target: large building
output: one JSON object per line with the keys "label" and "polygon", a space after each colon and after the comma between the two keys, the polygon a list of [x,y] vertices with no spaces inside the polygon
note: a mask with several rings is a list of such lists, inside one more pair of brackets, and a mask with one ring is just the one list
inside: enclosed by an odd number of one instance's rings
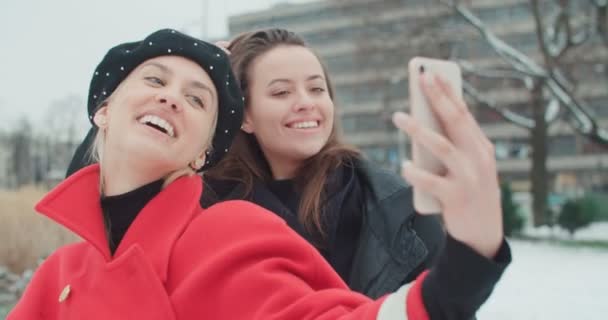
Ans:
{"label": "large building", "polygon": [[[465,20],[437,1],[417,0],[328,0],[301,4],[279,4],[267,10],[231,17],[229,21],[229,30],[232,35],[247,31],[273,26],[290,29],[302,35],[322,58],[328,67],[337,96],[337,105],[342,118],[342,126],[347,140],[363,149],[372,160],[388,168],[396,169],[407,147],[390,122],[391,112],[407,108],[407,61],[416,55],[467,60],[479,67],[502,67],[507,66],[477,32]],[[608,148],[599,147],[573,132],[569,125],[563,121],[551,126],[548,163],[552,190],[562,192],[583,188],[608,190]],[[469,0],[469,7],[498,36],[517,49],[541,62],[534,21],[528,0]],[[504,120],[494,112],[471,103],[469,104],[486,133],[496,145],[499,171],[522,191],[529,189],[528,173],[531,166],[528,142],[529,132]],[[604,128],[608,127],[608,50],[600,44],[587,46],[583,53],[572,58],[572,67],[568,68],[578,83],[576,94],[590,105]],[[530,94],[521,83],[504,80],[474,82],[485,97],[518,112],[529,114]]]}

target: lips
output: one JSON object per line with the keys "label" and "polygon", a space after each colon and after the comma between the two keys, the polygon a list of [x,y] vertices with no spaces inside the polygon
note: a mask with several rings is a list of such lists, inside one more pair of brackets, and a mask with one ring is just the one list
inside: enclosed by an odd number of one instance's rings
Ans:
{"label": "lips", "polygon": [[175,130],[173,125],[168,121],[164,119],[157,115],[150,114],[146,114],[139,118],[138,121],[140,123],[146,125],[159,131],[167,135],[172,138],[176,137],[175,136]]}
{"label": "lips", "polygon": [[316,120],[305,120],[303,121],[298,121],[292,122],[287,124],[287,127],[294,129],[309,129],[318,128],[320,125],[320,121]]}

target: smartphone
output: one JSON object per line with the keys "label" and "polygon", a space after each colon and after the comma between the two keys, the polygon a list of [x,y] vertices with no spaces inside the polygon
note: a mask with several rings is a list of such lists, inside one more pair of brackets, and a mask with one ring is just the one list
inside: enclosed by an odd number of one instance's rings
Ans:
{"label": "smartphone", "polygon": [[[420,76],[425,73],[431,75],[435,74],[441,76],[458,96],[462,98],[462,80],[460,67],[455,63],[450,61],[419,57],[413,57],[408,64],[409,102],[411,116],[420,124],[433,130],[441,134],[445,134],[430,105],[420,85]],[[445,172],[445,168],[437,158],[422,146],[412,142],[411,145],[411,152],[413,165],[435,174],[441,174]],[[414,188],[414,207],[417,212],[423,214],[441,213],[441,208],[440,204],[436,198],[427,193],[423,192],[417,188]]]}

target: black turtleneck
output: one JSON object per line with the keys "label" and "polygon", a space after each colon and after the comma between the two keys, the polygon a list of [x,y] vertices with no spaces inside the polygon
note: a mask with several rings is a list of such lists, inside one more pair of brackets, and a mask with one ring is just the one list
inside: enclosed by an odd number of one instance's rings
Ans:
{"label": "black turtleneck", "polygon": [[126,193],[113,196],[101,196],[101,204],[110,249],[112,256],[128,229],[139,213],[151,199],[159,193],[162,189],[163,179],[148,184]]}

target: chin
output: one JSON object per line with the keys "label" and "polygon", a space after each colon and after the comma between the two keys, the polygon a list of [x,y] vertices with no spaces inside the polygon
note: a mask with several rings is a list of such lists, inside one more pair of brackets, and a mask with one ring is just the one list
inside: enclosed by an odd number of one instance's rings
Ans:
{"label": "chin", "polygon": [[292,148],[291,150],[288,150],[288,154],[291,154],[295,156],[300,160],[305,160],[310,158],[316,155],[321,151],[324,146],[324,144],[319,144],[317,145],[311,145],[305,146],[307,145],[300,146],[296,148]]}
{"label": "chin", "polygon": [[166,166],[174,165],[173,162],[175,162],[175,153],[168,149],[164,146],[153,143],[143,143],[140,141],[139,143],[135,143],[129,144],[125,151],[129,156],[129,157],[139,159],[139,161],[150,163],[157,163],[161,166],[165,167]]}

